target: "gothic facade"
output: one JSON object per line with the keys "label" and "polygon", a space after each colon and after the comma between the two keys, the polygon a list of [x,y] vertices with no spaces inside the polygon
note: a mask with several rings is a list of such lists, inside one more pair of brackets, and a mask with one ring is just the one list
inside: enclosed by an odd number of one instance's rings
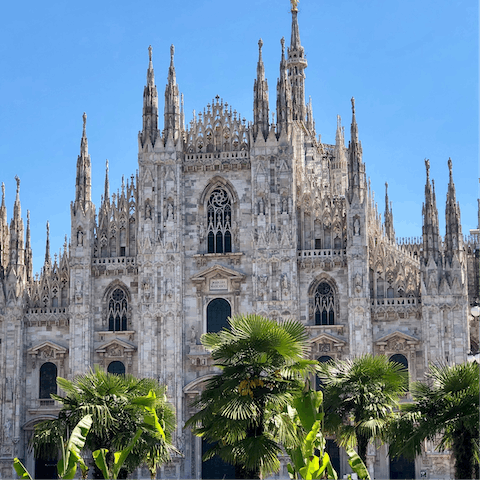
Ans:
{"label": "gothic facade", "polygon": [[[183,454],[161,469],[163,478],[202,478],[201,441],[181,428],[192,413],[190,403],[201,390],[203,381],[214,373],[210,356],[199,341],[202,333],[220,329],[229,315],[255,312],[274,319],[299,319],[309,331],[311,358],[350,358],[367,353],[391,356],[407,365],[411,380],[421,380],[430,362],[464,363],[469,353],[478,351],[478,333],[469,309],[478,300],[479,280],[478,239],[463,237],[451,163],[448,159],[450,175],[445,209],[446,235],[440,233],[434,184],[427,161],[422,235],[415,239],[395,239],[392,205],[385,190],[385,210],[381,216],[366,175],[353,98],[349,144],[339,117],[334,145],[322,143],[316,133],[311,103],[306,104],[304,90],[307,62],[300,38],[296,2],[292,2],[292,28],[289,48],[282,38],[275,106],[270,105],[260,42],[251,123],[217,96],[185,126],[182,97],[176,79],[173,45],[166,87],[163,130],[159,129],[159,113],[151,49],[143,98],[143,125],[138,137],[138,170],[111,195],[107,164],[104,193],[98,210],[91,200],[91,165],[84,113],[80,152],[76,166],[75,198],[71,205],[71,233],[61,253],[51,258],[47,232],[45,262],[40,275],[33,275],[28,212],[25,231],[21,211],[19,178],[13,214],[8,224],[4,189],[0,213],[0,472],[3,478],[12,477],[13,456],[24,458],[31,471],[37,468],[26,446],[36,422],[55,416],[59,409],[49,395],[55,388],[55,376],[71,378],[97,364],[110,371],[156,378],[168,386],[168,395],[177,412],[176,444]],[[414,464],[417,476],[453,478],[448,452],[438,452],[430,444]],[[368,450],[368,465],[375,478],[395,478],[385,447]],[[346,461],[339,455],[340,474],[346,473]]]}

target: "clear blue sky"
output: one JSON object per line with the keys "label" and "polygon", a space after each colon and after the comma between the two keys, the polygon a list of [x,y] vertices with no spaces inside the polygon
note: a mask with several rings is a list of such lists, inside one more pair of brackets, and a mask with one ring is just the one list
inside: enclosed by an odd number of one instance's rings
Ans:
{"label": "clear blue sky", "polygon": [[[137,135],[142,123],[142,97],[148,63],[148,47],[151,43],[161,113],[171,44],[176,44],[175,60],[178,84],[185,97],[186,122],[191,119],[193,109],[200,111],[218,94],[246,118],[252,120],[253,88],[260,36],[264,40],[263,54],[270,93],[270,106],[274,108],[282,35],[289,45],[291,21],[289,0],[228,1],[198,0],[144,2],[98,1],[5,2],[0,41],[0,181],[5,183],[9,219],[12,213],[15,194],[15,174],[21,178],[22,213],[26,225],[26,210],[30,209],[35,272],[40,270],[44,257],[46,220],[50,221],[52,255],[62,246],[65,233],[70,237],[70,203],[74,198],[76,160],[79,152],[83,111],[88,112],[87,132],[92,163],[92,199],[98,208],[103,187],[105,159],[109,158],[111,192],[120,187],[122,175],[129,176],[137,170]],[[431,160],[431,175],[435,180],[442,235],[448,174],[447,160],[451,156],[464,233],[477,226],[478,166],[478,3],[471,0],[354,0],[301,0],[299,18],[301,40],[307,54],[306,94],[312,98],[317,130],[324,142],[334,143],[337,113],[341,115],[348,143],[351,114],[350,98],[354,96],[364,159],[381,212],[384,208],[384,183],[388,180],[397,236],[421,236],[421,211],[425,179],[424,157]]]}

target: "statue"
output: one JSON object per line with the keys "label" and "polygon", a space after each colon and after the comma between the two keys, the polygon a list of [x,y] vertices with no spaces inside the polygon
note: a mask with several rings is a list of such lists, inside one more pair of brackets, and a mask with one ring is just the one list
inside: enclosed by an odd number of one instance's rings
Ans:
{"label": "statue", "polygon": [[292,10],[290,11],[294,12],[298,12],[298,6],[299,0],[291,0]]}

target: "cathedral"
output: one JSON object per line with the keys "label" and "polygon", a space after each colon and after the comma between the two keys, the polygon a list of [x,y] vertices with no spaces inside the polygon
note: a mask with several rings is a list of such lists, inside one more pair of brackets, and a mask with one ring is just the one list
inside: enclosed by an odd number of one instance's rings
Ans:
{"label": "cathedral", "polygon": [[[76,167],[76,184],[71,209],[71,232],[60,255],[51,257],[48,234],[43,268],[39,275],[33,275],[29,212],[23,224],[18,176],[13,213],[8,217],[4,185],[0,213],[0,478],[13,478],[12,459],[19,456],[36,478],[47,478],[52,467],[46,459],[35,460],[27,445],[36,423],[56,416],[60,407],[49,395],[56,392],[56,376],[72,378],[97,364],[109,372],[156,378],[168,387],[168,397],[178,413],[175,443],[182,453],[161,469],[161,478],[219,478],[201,462],[203,442],[182,427],[192,413],[191,401],[202,391],[204,381],[216,373],[210,355],[200,343],[202,333],[221,329],[230,315],[253,313],[280,320],[294,317],[308,329],[311,359],[346,359],[368,353],[385,355],[405,365],[411,381],[422,380],[430,362],[460,363],[479,350],[478,326],[470,311],[479,300],[479,235],[463,236],[454,182],[454,164],[444,159],[450,175],[445,205],[446,232],[440,232],[435,186],[425,159],[425,192],[422,233],[418,238],[398,239],[395,235],[392,209],[386,186],[384,209],[377,206],[366,172],[354,98],[348,139],[338,116],[335,144],[322,143],[316,132],[311,102],[305,103],[305,88],[307,61],[300,37],[297,2],[292,0],[290,45],[282,38],[274,106],[270,103],[260,40],[253,98],[253,117],[249,122],[218,96],[186,124],[171,46],[161,130],[151,47],[143,96],[142,128],[138,135],[138,166],[132,160],[132,170],[139,170],[110,191],[107,162],[104,191],[98,208],[91,201],[91,159],[88,147],[86,113]],[[369,446],[367,464],[373,478],[453,478],[453,466],[449,452],[439,452],[427,441],[424,453],[413,462],[388,458],[386,447]],[[340,476],[350,472],[342,451],[329,441],[329,449]],[[284,467],[277,476],[289,477]]]}

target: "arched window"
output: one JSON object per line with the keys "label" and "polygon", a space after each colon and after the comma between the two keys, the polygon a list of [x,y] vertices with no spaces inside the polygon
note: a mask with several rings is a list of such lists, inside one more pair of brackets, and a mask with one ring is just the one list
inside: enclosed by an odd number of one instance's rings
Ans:
{"label": "arched window", "polygon": [[224,328],[228,326],[227,318],[231,316],[231,306],[226,300],[219,298],[213,300],[208,304],[207,309],[207,332],[211,332],[213,333],[218,332]]}
{"label": "arched window", "polygon": [[48,362],[43,364],[40,368],[39,387],[39,399],[51,399],[50,394],[57,394],[57,386],[56,382],[57,372],[57,366],[50,362]]}
{"label": "arched window", "polygon": [[127,297],[124,291],[120,288],[115,288],[109,297],[108,302],[108,331],[123,331],[127,330]]}
{"label": "arched window", "polygon": [[[392,362],[395,362],[401,364],[404,368],[406,370],[407,376],[407,381],[408,379],[408,361],[406,357],[404,355],[400,354],[394,354],[388,359]],[[408,384],[407,387],[408,389]]]}
{"label": "arched window", "polygon": [[125,366],[122,362],[118,361],[113,361],[108,365],[107,372],[111,374],[120,375],[125,375]]}
{"label": "arched window", "polygon": [[[320,357],[316,360],[320,363],[326,363],[332,360],[332,357],[325,355]],[[323,390],[323,383],[321,379],[317,376],[316,377],[316,391]]]}
{"label": "arched window", "polygon": [[335,300],[333,288],[326,282],[321,282],[318,286],[315,292],[315,325],[331,325],[335,324]]}
{"label": "arched window", "polygon": [[231,230],[232,216],[231,202],[227,193],[223,188],[216,188],[211,194],[207,204],[207,222],[208,226],[207,241],[208,253],[227,253],[232,251],[232,237]]}

